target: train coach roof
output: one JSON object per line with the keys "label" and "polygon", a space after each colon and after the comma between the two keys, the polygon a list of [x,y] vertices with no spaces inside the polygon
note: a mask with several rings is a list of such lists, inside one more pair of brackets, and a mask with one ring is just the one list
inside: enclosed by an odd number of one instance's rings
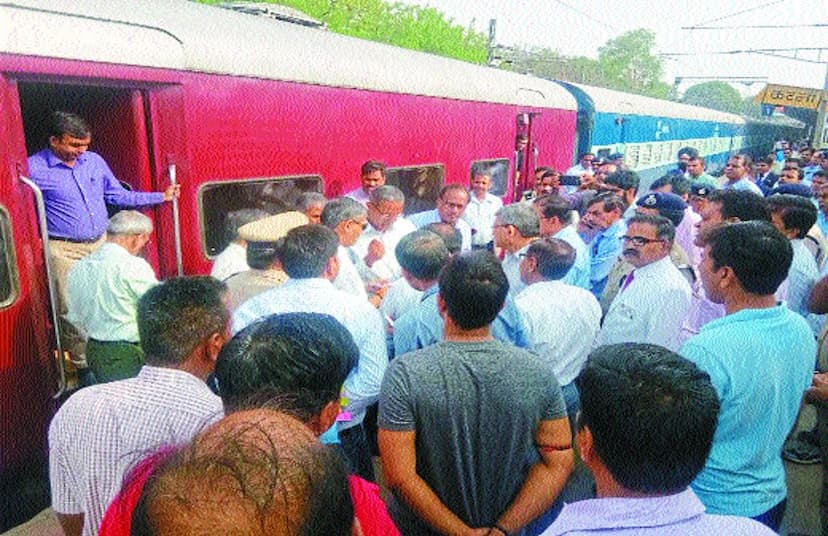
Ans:
{"label": "train coach roof", "polygon": [[705,108],[639,95],[579,84],[571,84],[586,93],[592,100],[597,112],[612,113],[630,115],[641,115],[687,119],[744,125],[745,121],[741,116]]}
{"label": "train coach roof", "polygon": [[182,0],[89,0],[66,2],[50,0],[14,0],[0,3],[0,53],[58,58],[292,81],[339,87],[348,87],[477,101],[576,110],[576,102],[568,92],[552,82],[473,64],[340,35],[329,32]]}

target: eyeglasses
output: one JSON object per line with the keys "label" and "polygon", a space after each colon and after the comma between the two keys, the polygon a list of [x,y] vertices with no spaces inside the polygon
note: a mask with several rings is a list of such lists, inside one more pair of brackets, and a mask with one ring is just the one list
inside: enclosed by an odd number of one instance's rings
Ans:
{"label": "eyeglasses", "polygon": [[626,242],[630,242],[634,245],[638,247],[642,247],[648,244],[658,242],[663,242],[663,239],[650,239],[645,237],[639,236],[628,236],[624,235],[626,236],[619,237],[619,240]]}
{"label": "eyeglasses", "polygon": [[349,220],[361,227],[363,231],[367,228],[369,224],[367,221],[363,222],[355,220]]}

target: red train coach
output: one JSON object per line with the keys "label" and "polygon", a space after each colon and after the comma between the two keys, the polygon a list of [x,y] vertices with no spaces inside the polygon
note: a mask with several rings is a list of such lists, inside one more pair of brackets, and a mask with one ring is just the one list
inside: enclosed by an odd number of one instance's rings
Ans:
{"label": "red train coach", "polygon": [[162,190],[174,176],[183,186],[176,218],[168,205],[153,211],[157,232],[147,256],[162,277],[183,273],[207,273],[213,256],[224,247],[223,224],[228,211],[255,206],[274,212],[290,207],[300,192],[313,189],[334,197],[358,186],[360,163],[373,157],[389,164],[389,182],[399,185],[408,195],[407,211],[431,208],[443,182],[468,182],[471,165],[482,161],[496,170],[495,192],[506,197],[524,185],[513,185],[516,135],[529,135],[529,155],[521,160],[525,171],[538,162],[563,168],[571,162],[575,140],[576,100],[555,83],[337,35],[329,32],[184,1],[87,0],[80,2],[17,0],[0,3],[0,213],[0,463],[3,502],[0,526],[10,526],[38,506],[28,481],[42,479],[46,426],[66,386],[50,309],[45,249],[33,185],[27,181],[26,157],[46,145],[45,119],[52,110],[74,111],[87,118],[93,128],[93,150],[103,155],[119,178],[137,190]]}

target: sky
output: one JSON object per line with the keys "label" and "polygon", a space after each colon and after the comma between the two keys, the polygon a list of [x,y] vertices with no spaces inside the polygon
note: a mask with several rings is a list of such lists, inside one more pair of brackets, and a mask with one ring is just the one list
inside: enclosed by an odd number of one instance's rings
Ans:
{"label": "sky", "polygon": [[[817,63],[781,59],[758,54],[713,55],[703,53],[761,48],[828,47],[828,10],[817,8],[825,0],[695,0],[684,2],[668,0],[399,0],[404,3],[435,7],[463,26],[473,25],[476,30],[488,33],[488,20],[497,19],[496,44],[548,47],[570,57],[580,55],[596,58],[600,46],[610,39],[628,31],[644,27],[656,32],[656,52],[691,54],[686,56],[664,57],[665,82],[672,85],[676,77],[767,77],[767,82],[821,89],[825,85],[828,66],[828,50],[799,52],[799,56]],[[756,94],[764,87],[765,81],[750,85],[732,84],[744,95]],[[708,80],[686,79],[678,86],[681,93],[691,85]],[[723,29],[681,29],[690,26],[715,26]],[[767,25],[773,28],[745,28],[750,25]],[[824,24],[818,28],[792,25]]]}

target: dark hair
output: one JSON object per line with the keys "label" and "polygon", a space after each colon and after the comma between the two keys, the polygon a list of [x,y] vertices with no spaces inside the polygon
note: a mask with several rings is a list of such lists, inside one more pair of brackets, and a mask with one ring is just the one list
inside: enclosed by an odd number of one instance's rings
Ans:
{"label": "dark hair", "polygon": [[681,155],[685,154],[691,159],[699,157],[699,151],[695,148],[690,146],[686,146],[678,150],[677,156],[681,158]]}
{"label": "dark hair", "polygon": [[710,193],[707,198],[709,202],[714,202],[720,204],[720,212],[723,220],[735,218],[741,221],[748,221],[757,220],[770,222],[770,213],[766,202],[764,198],[750,191],[729,189],[727,190],[715,190]]}
{"label": "dark hair", "polygon": [[246,250],[246,258],[248,266],[252,269],[263,270],[270,269],[273,264],[279,257],[279,250],[284,240],[280,239],[275,242],[248,242]]}
{"label": "dark hair", "polygon": [[670,176],[671,180],[672,188],[672,193],[676,195],[681,196],[689,194],[690,190],[691,181],[682,175],[674,174]]}
{"label": "dark hair", "polygon": [[756,162],[760,162],[765,164],[769,166],[773,166],[775,162],[775,159],[774,155],[768,155],[760,159]]}
{"label": "dark hair", "polygon": [[386,173],[386,167],[384,163],[380,161],[376,160],[368,160],[362,164],[360,172],[361,172],[361,175],[366,175],[372,172],[376,171],[380,171],[382,176],[385,177]]}
{"label": "dark hair", "polygon": [[428,281],[436,280],[439,276],[441,270],[448,260],[450,255],[443,238],[432,232],[421,228],[402,237],[395,248],[395,254],[400,266],[417,279]]}
{"label": "dark hair", "polygon": [[786,229],[796,229],[798,232],[796,238],[803,239],[816,222],[817,218],[817,208],[810,200],[800,196],[788,194],[775,194],[766,199],[771,212],[779,214]]}
{"label": "dark hair", "polygon": [[541,215],[544,219],[548,219],[555,216],[561,223],[566,224],[571,223],[572,215],[572,208],[569,202],[558,195],[552,194],[536,197],[532,203],[540,208]]}
{"label": "dark hair", "polygon": [[284,270],[290,278],[301,279],[320,277],[323,273],[330,258],[336,255],[338,247],[338,239],[336,233],[324,226],[318,225],[305,225],[292,229],[287,233],[282,242],[279,255]]}
{"label": "dark hair", "polygon": [[675,227],[672,221],[665,217],[660,215],[644,214],[635,214],[626,220],[628,229],[633,224],[643,224],[652,226],[655,228],[657,239],[672,242],[675,237]]}
{"label": "dark hair", "polygon": [[192,443],[162,461],[147,481],[133,513],[131,532],[133,536],[208,534],[245,533],[350,536],[354,520],[354,511],[343,463],[334,449],[318,442],[304,424],[287,415],[268,410],[256,410],[230,415],[201,434]]}
{"label": "dark hair", "polygon": [[638,174],[631,170],[618,170],[608,175],[604,181],[607,184],[613,185],[625,191],[631,189],[637,191],[640,184],[640,178]]}
{"label": "dark hair", "polygon": [[564,278],[574,264],[576,257],[576,250],[568,243],[562,240],[553,238],[543,238],[534,241],[530,244],[526,252],[526,256],[534,258],[537,263],[537,270],[544,279],[549,280],[558,280]]}
{"label": "dark hair", "polygon": [[627,343],[599,347],[592,352],[576,382],[582,400],[578,428],[588,427],[592,435],[595,452],[616,481],[627,489],[648,494],[673,494],[685,489],[703,468],[712,445],[719,411],[719,399],[708,375],[692,362],[658,345]]}
{"label": "dark hair", "polygon": [[208,276],[192,276],[169,279],[150,289],[139,299],[137,309],[137,321],[141,344],[148,365],[159,366],[173,366],[182,364],[195,348],[213,334],[226,332],[230,314],[223,299],[227,291],[226,284]]}
{"label": "dark hair", "polygon": [[91,129],[86,120],[76,114],[62,111],[53,111],[50,117],[49,126],[49,136],[60,138],[65,134],[75,138],[83,139],[91,136]]}
{"label": "dark hair", "polygon": [[218,357],[215,373],[226,412],[270,406],[295,416],[305,422],[319,415],[325,406],[332,401],[338,400],[342,386],[348,374],[357,364],[359,351],[347,329],[331,316],[317,313],[288,313],[269,316],[248,326],[233,337],[223,348]]}
{"label": "dark hair", "polygon": [[434,233],[442,238],[449,253],[449,254],[454,255],[460,252],[462,248],[462,233],[455,227],[453,225],[441,222],[435,222],[425,226],[423,229]]}
{"label": "dark hair", "polygon": [[446,193],[453,190],[460,191],[466,194],[467,202],[470,198],[470,194],[467,188],[460,184],[455,183],[451,183],[442,187],[439,193],[439,198],[443,199]]}
{"label": "dark hair", "polygon": [[504,304],[509,288],[509,284],[500,262],[493,254],[484,250],[478,250],[454,256],[444,268],[439,279],[439,292],[447,306],[448,315],[461,329],[468,330],[484,327],[494,321]]}
{"label": "dark hair", "polygon": [[618,210],[623,215],[627,208],[627,205],[622,198],[615,194],[610,192],[603,192],[596,195],[587,202],[587,208],[597,203],[601,203],[604,212],[609,212],[614,210]]}
{"label": "dark hair", "polygon": [[746,292],[759,295],[770,295],[775,293],[779,286],[786,278],[792,262],[793,252],[790,241],[771,224],[763,221],[749,221],[722,225],[712,229],[705,238],[715,270],[725,266],[730,267]]}
{"label": "dark hair", "polygon": [[655,180],[650,186],[649,191],[655,191],[665,186],[670,185],[672,190],[672,175],[665,175]]}

